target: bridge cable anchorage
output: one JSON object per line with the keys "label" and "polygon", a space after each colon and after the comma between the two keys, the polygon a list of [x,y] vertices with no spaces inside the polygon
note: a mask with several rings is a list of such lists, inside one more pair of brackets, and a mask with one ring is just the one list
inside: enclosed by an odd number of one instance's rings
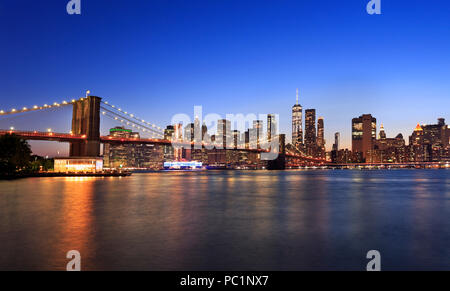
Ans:
{"label": "bridge cable anchorage", "polygon": [[121,109],[121,108],[114,105],[109,104],[107,101],[101,101],[101,103],[102,103],[109,107],[114,109],[114,110],[118,111],[122,114],[130,117],[142,123],[152,127],[160,131],[162,131],[162,129],[161,127],[146,121],[143,119],[137,117],[133,114],[129,113],[128,112]]}
{"label": "bridge cable anchorage", "polygon": [[[142,131],[142,132],[151,134],[151,138],[162,138],[164,137],[160,134],[152,132],[151,131],[141,127],[134,124],[132,126],[133,128],[137,128],[138,131]],[[126,122],[123,120],[119,120],[117,116],[110,115],[108,114],[104,114],[104,116],[106,116],[113,120],[118,121],[119,121],[122,123]],[[126,123],[130,124],[129,122]]]}
{"label": "bridge cable anchorage", "polygon": [[113,120],[118,121],[122,123],[126,123],[127,125],[131,125],[134,130],[135,127],[138,131],[142,131],[142,132],[151,134],[152,138],[156,138],[155,137],[159,138],[163,138],[163,135],[159,133],[153,132],[150,130],[134,123],[121,119],[117,116],[105,113],[103,115]]}
{"label": "bridge cable anchorage", "polygon": [[142,131],[146,133],[150,133],[152,136],[152,138],[156,136],[157,137],[162,138],[163,134],[153,130],[152,128],[149,128],[136,123],[122,116],[117,115],[113,113],[114,114],[110,114],[110,111],[106,109],[103,109],[107,111],[102,111],[102,115],[114,120],[122,123],[126,123],[127,125],[131,125],[132,127]]}
{"label": "bridge cable anchorage", "polygon": [[61,103],[55,102],[51,105],[45,104],[41,106],[35,105],[31,107],[23,107],[22,109],[18,109],[14,108],[9,111],[0,110],[0,116],[12,115],[13,114],[18,114],[26,112],[30,112],[55,108],[64,107],[72,104],[78,100],[73,99],[70,101],[62,101]]}
{"label": "bridge cable anchorage", "polygon": [[108,113],[113,116],[109,116],[113,118],[117,121],[122,121],[120,122],[124,123],[126,119],[127,126],[131,124],[134,127],[139,127],[137,128],[143,127],[141,128],[145,129],[154,134],[161,135],[162,137],[163,133],[163,132],[156,130],[153,128],[146,125],[142,125],[142,123],[139,123],[134,121],[129,118],[116,113],[106,108],[102,107],[100,108],[104,111],[102,111],[102,115],[106,115]]}

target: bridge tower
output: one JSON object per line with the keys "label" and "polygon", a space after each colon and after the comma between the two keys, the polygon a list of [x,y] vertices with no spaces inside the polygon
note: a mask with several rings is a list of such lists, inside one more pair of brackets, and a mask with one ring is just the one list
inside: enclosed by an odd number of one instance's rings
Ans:
{"label": "bridge tower", "polygon": [[98,157],[100,154],[100,106],[101,98],[94,96],[88,96],[73,103],[72,130],[72,134],[85,135],[86,139],[80,142],[72,142],[70,145],[70,157]]}
{"label": "bridge tower", "polygon": [[286,167],[286,151],[285,138],[286,140],[285,134],[280,134],[279,137],[279,152],[278,157],[274,160],[269,160],[267,169],[270,170],[284,170]]}

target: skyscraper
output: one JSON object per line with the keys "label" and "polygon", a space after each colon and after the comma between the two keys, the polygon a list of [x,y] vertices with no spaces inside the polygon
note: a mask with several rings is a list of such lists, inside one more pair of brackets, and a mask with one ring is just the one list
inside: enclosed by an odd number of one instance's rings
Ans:
{"label": "skyscraper", "polygon": [[271,141],[273,137],[277,135],[277,129],[276,116],[273,114],[268,114],[267,119],[267,139],[269,142]]}
{"label": "skyscraper", "polygon": [[302,107],[299,103],[299,99],[298,90],[297,88],[296,95],[296,104],[293,106],[292,111],[292,144],[298,148],[300,148],[299,149],[303,147],[303,138],[302,117]]}
{"label": "skyscraper", "polygon": [[360,153],[365,160],[370,163],[371,152],[373,151],[374,141],[376,138],[376,119],[370,114],[365,114],[357,118],[352,118],[352,151],[355,153]]}
{"label": "skyscraper", "polygon": [[321,158],[325,158],[325,152],[326,154],[325,148],[324,129],[324,119],[323,117],[319,117],[318,119],[317,130],[317,150],[318,148],[317,156]]}
{"label": "skyscraper", "polygon": [[333,146],[333,150],[336,151],[340,150],[339,149],[340,138],[340,134],[341,133],[337,132],[335,134],[335,141]]}
{"label": "skyscraper", "polygon": [[317,145],[320,147],[324,147],[325,143],[324,134],[324,121],[323,117],[319,117],[318,119],[317,132]]}
{"label": "skyscraper", "polygon": [[220,119],[217,124],[218,124],[216,137],[215,140],[217,146],[224,149],[228,146],[232,146],[231,137],[231,121],[224,119]]}
{"label": "skyscraper", "polygon": [[381,124],[380,129],[379,135],[379,139],[386,139],[386,135],[383,124]]}
{"label": "skyscraper", "polygon": [[309,156],[310,155],[314,156],[317,148],[316,127],[316,110],[314,109],[308,109],[306,110],[305,111],[305,146],[306,152]]}
{"label": "skyscraper", "polygon": [[250,135],[251,142],[255,148],[259,148],[262,140],[263,134],[263,120],[254,120],[253,123],[253,130],[250,130],[251,136]]}

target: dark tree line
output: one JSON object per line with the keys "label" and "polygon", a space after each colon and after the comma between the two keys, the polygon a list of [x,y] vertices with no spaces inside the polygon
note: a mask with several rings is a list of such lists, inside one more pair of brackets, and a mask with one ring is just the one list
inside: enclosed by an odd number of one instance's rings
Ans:
{"label": "dark tree line", "polygon": [[30,146],[27,141],[22,139],[16,135],[12,134],[13,135],[6,135],[0,136],[0,176],[4,177],[20,175],[21,174],[35,172],[41,170],[48,170],[53,168],[53,162],[54,161],[37,156],[32,156],[32,152]]}

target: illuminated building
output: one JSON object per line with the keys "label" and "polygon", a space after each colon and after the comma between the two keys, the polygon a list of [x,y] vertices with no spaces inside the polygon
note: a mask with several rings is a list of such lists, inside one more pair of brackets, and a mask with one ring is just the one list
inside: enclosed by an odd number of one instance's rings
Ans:
{"label": "illuminated building", "polygon": [[240,138],[240,132],[238,130],[234,130],[232,131],[233,141],[233,148],[235,148],[235,149],[239,147],[241,143]]}
{"label": "illuminated building", "polygon": [[303,139],[302,118],[302,107],[299,103],[298,90],[297,88],[296,95],[296,103],[292,108],[292,144],[299,149],[303,149]]}
{"label": "illuminated building", "polygon": [[385,130],[382,124],[380,128],[379,139],[374,141],[373,146],[372,156],[371,161],[377,163],[398,163],[407,161],[407,152],[404,139],[402,134],[400,133],[394,138],[387,138]]}
{"label": "illuminated building", "polygon": [[306,110],[305,111],[305,134],[304,141],[306,153],[311,156],[315,156],[317,148],[316,127],[316,110],[314,109],[308,109]]}
{"label": "illuminated building", "polygon": [[386,139],[386,133],[385,133],[383,124],[382,123],[380,127],[379,138],[381,140]]}
{"label": "illuminated building", "polygon": [[[164,160],[166,161],[170,161],[174,160],[174,148],[171,146],[173,145],[165,145],[164,148]],[[173,138],[175,130],[174,131],[174,126],[170,125],[168,125],[164,131],[164,139],[166,140],[170,140],[170,142]]]}
{"label": "illuminated building", "polygon": [[337,132],[335,134],[335,143],[333,145],[333,150],[337,151],[339,150],[340,138],[340,134],[341,133]]}
{"label": "illuminated building", "polygon": [[418,124],[409,138],[409,142],[411,147],[412,155],[415,161],[422,161],[433,162],[446,161],[450,160],[449,153],[450,146],[449,145],[449,130],[444,118],[439,118],[437,124],[423,125]]}
{"label": "illuminated building", "polygon": [[60,173],[92,173],[101,172],[103,169],[103,158],[83,158],[71,157],[69,158],[54,158],[54,171]]}
{"label": "illuminated building", "polygon": [[164,168],[167,169],[198,169],[202,168],[202,162],[190,161],[188,162],[165,162],[164,164]]}
{"label": "illuminated building", "polygon": [[325,158],[325,148],[324,129],[324,121],[323,117],[319,117],[318,119],[317,130],[317,141],[318,153],[318,157],[323,158]]}
{"label": "illuminated building", "polygon": [[268,114],[267,117],[267,139],[269,142],[273,139],[271,138],[277,135],[277,127],[276,116],[273,114]]}
{"label": "illuminated building", "polygon": [[352,118],[352,151],[361,155],[362,159],[367,162],[371,162],[371,157],[374,145],[374,141],[376,138],[376,119],[369,114],[365,114],[357,118]]}
{"label": "illuminated building", "polygon": [[254,120],[253,123],[253,142],[254,148],[260,148],[260,145],[263,141],[263,121],[261,120]]}
{"label": "illuminated building", "polygon": [[189,123],[184,129],[184,134],[183,136],[185,141],[189,142],[193,142],[194,140],[195,135],[194,134],[195,128],[194,123]]}
{"label": "illuminated building", "polygon": [[[161,169],[164,157],[164,146],[151,144],[117,143],[112,142],[104,144],[104,163],[105,167],[114,168],[144,168]],[[111,129],[110,130],[110,137],[129,139],[139,139],[140,137],[139,133],[133,132],[129,129],[125,129],[124,127],[116,127]]]}
{"label": "illuminated building", "polygon": [[222,120],[218,120],[217,127],[217,133],[215,138],[215,142],[217,147],[218,148],[226,149],[227,145],[231,146],[231,121],[224,119],[220,119]]}

